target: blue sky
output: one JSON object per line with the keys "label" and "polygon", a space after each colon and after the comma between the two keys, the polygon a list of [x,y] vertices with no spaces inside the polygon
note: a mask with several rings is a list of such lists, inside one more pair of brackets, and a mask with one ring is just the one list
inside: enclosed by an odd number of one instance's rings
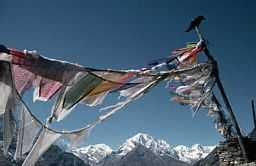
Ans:
{"label": "blue sky", "polygon": [[[185,42],[196,41],[194,33],[184,33],[191,19],[198,15],[204,15],[207,19],[202,25],[202,31],[210,42],[210,49],[219,62],[221,78],[225,87],[240,124],[245,134],[252,129],[250,106],[250,100],[256,96],[255,84],[256,58],[254,51],[256,34],[255,30],[256,26],[255,13],[256,1],[205,1],[198,0],[188,1],[182,0],[176,1],[162,0],[158,1],[148,0],[137,0],[123,1],[111,0],[107,1],[67,0],[58,0],[54,1],[46,0],[25,0],[21,1],[9,0],[0,0],[0,32],[1,42],[9,47],[24,49],[35,49],[42,54],[47,57],[75,62],[86,66],[99,68],[129,69],[142,67],[150,60],[168,56],[171,50],[184,46]],[[214,128],[211,119],[207,117],[206,112],[201,112],[193,120],[190,109],[169,101],[169,96],[164,83],[162,83],[145,96],[113,116],[110,120],[98,126],[92,133],[87,144],[104,143],[116,147],[126,139],[139,132],[144,132],[167,141],[171,144],[179,144],[190,145],[195,143],[208,144],[215,144],[222,139]],[[57,127],[65,129],[72,129],[80,127],[85,123],[92,120],[96,113],[85,106],[79,106],[74,112]],[[32,103],[31,98],[27,97],[27,101],[36,115],[43,119],[49,115],[49,104]]]}

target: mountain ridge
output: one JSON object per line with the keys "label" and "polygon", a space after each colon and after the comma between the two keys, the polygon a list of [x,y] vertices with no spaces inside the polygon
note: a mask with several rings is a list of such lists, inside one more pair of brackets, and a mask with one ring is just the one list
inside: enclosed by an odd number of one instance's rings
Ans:
{"label": "mountain ridge", "polygon": [[166,141],[160,139],[156,139],[149,135],[144,133],[139,133],[134,136],[128,139],[116,150],[114,150],[110,147],[108,145],[102,144],[91,145],[77,149],[73,150],[72,153],[83,160],[93,166],[99,166],[114,165],[115,162],[124,165],[122,160],[127,160],[127,158],[133,158],[134,161],[139,159],[129,156],[136,156],[136,152],[138,156],[144,151],[144,155],[154,156],[157,160],[159,159],[166,161],[167,159],[180,164],[181,165],[190,165],[202,159],[208,155],[216,146],[203,146],[199,144],[195,144],[189,147],[182,145],[173,146],[169,145]]}

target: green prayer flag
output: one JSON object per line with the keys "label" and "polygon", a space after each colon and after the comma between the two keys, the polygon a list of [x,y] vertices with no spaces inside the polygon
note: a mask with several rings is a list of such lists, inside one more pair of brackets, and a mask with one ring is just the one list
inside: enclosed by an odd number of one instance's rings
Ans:
{"label": "green prayer flag", "polygon": [[103,82],[103,80],[95,75],[91,74],[88,74],[79,79],[68,89],[67,90],[65,94],[63,104],[63,108],[67,110],[71,108],[80,101],[86,96],[94,89]]}

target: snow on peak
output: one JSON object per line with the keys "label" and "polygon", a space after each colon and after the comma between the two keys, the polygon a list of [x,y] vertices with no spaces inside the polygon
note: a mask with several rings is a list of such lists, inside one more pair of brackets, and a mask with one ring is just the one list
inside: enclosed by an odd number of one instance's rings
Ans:
{"label": "snow on peak", "polygon": [[89,145],[89,146],[73,150],[72,152],[91,166],[95,166],[103,161],[109,156],[114,155],[119,158],[125,156],[130,152],[140,145],[145,147],[154,153],[158,156],[162,156],[169,157],[188,163],[193,163],[207,156],[216,146],[203,146],[199,144],[195,144],[189,147],[182,145],[174,146],[170,146],[166,141],[162,140],[156,139],[149,135],[144,133],[139,133],[134,136],[126,140],[124,144],[121,145],[117,151],[113,151],[110,147],[104,144]]}
{"label": "snow on peak", "polygon": [[121,145],[118,151],[119,153],[119,155],[125,155],[132,150],[138,146],[136,145],[141,145],[149,149],[155,153],[161,156],[166,155],[174,157],[174,155],[170,147],[170,145],[163,140],[158,140],[147,134],[143,133],[139,133],[134,136],[128,139],[125,143]]}
{"label": "snow on peak", "polygon": [[109,153],[111,153],[113,151],[108,145],[104,144],[96,144],[94,145],[90,145],[84,148],[86,150],[88,151],[86,152],[91,151],[95,151],[95,150],[104,152]]}
{"label": "snow on peak", "polygon": [[178,156],[178,159],[185,162],[190,163],[192,163],[206,157],[215,147],[216,146],[203,146],[199,144],[195,144],[190,147],[187,147],[183,145],[179,145],[173,148],[176,152]]}
{"label": "snow on peak", "polygon": [[199,144],[195,144],[191,146],[191,149],[199,151],[204,151],[204,148]]}
{"label": "snow on peak", "polygon": [[77,149],[71,151],[74,153],[74,154],[88,163],[93,166],[96,165],[103,160],[104,160],[107,155],[111,154],[113,150],[108,146],[104,144],[98,144],[94,145],[91,145]]}

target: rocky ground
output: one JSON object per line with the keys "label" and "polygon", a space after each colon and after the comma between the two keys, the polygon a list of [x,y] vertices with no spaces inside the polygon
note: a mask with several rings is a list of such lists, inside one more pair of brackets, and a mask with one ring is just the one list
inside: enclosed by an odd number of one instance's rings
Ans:
{"label": "rocky ground", "polygon": [[192,166],[256,166],[256,142],[251,141],[251,140],[247,138],[245,139],[246,147],[249,159],[249,163],[246,163],[242,156],[242,153],[238,143],[237,139],[232,139],[228,141],[220,142],[218,146],[205,158],[204,159],[199,161]]}

